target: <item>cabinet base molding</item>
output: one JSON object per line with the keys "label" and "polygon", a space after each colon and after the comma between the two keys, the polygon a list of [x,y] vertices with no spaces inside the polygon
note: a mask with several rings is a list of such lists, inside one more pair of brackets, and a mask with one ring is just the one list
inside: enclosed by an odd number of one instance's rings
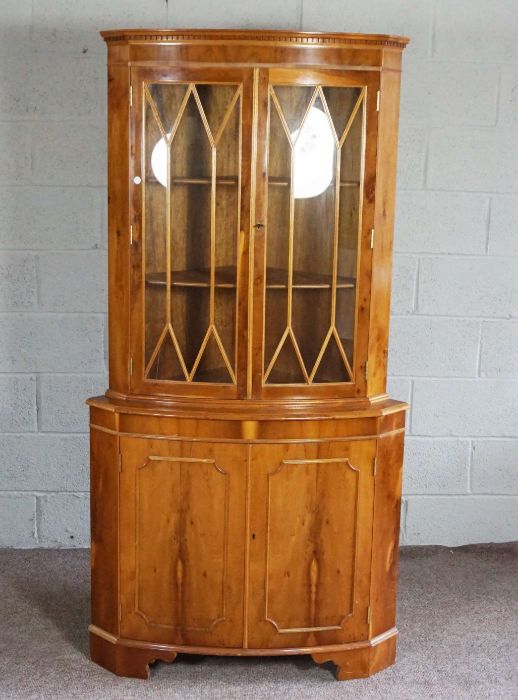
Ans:
{"label": "cabinet base molding", "polygon": [[178,652],[166,649],[157,649],[152,645],[140,644],[131,646],[101,630],[95,630],[90,629],[90,656],[93,661],[116,675],[147,680],[150,674],[150,665],[158,661],[171,662],[175,660]]}
{"label": "cabinet base molding", "polygon": [[369,646],[350,648],[355,646],[351,645],[341,651],[330,651],[311,653],[313,661],[318,664],[329,662],[333,663],[337,668],[336,678],[341,681],[368,677],[394,664],[396,659],[396,652],[397,632],[389,636],[381,635],[384,639],[380,642],[375,644],[373,639]]}
{"label": "cabinet base molding", "polygon": [[91,659],[96,663],[119,676],[145,679],[149,679],[149,666],[157,661],[173,662],[178,653],[204,655],[227,656],[280,656],[311,655],[316,664],[331,662],[337,666],[337,680],[344,680],[367,677],[393,664],[396,654],[397,629],[393,628],[369,640],[344,644],[295,648],[260,649],[223,647],[211,647],[172,645],[120,638],[94,625],[89,626]]}

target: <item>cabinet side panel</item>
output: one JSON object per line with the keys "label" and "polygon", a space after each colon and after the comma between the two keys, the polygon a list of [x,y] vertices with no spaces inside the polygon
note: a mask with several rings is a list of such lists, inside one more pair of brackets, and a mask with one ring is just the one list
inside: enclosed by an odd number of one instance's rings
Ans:
{"label": "cabinet side panel", "polygon": [[129,69],[126,65],[109,65],[108,70],[108,218],[109,242],[108,268],[109,276],[109,367],[110,389],[123,392],[128,390],[129,312],[128,294],[129,286],[129,202],[128,197],[129,167]]}
{"label": "cabinet side panel", "polygon": [[382,72],[381,80],[376,181],[376,193],[373,261],[372,268],[368,387],[367,395],[371,396],[385,393],[386,385],[392,269],[392,257],[395,199],[398,134],[400,83],[400,73],[396,71]]}
{"label": "cabinet side panel", "polygon": [[371,587],[371,608],[372,618],[371,637],[382,633],[395,626],[396,615],[397,576],[399,553],[399,538],[401,495],[403,451],[403,433],[379,439],[377,453],[377,473],[375,479],[375,484]]}
{"label": "cabinet side panel", "polygon": [[118,634],[118,449],[118,437],[94,428],[91,432],[90,439],[91,460],[90,464],[91,518],[91,615],[93,624],[113,634]]}

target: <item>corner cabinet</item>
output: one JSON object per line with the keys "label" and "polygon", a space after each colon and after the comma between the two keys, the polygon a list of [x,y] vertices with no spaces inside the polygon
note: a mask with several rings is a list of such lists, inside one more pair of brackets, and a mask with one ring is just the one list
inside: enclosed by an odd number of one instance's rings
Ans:
{"label": "corner cabinet", "polygon": [[334,661],[340,679],[368,676],[392,663],[396,654],[395,600],[405,405],[385,395],[401,50],[408,40],[394,36],[210,30],[124,30],[103,32],[109,48],[109,347],[110,385],[105,397],[90,399],[91,437],[92,593],[91,656],[119,675],[146,677],[153,660],[173,660],[177,653],[236,655],[311,654],[316,662]]}

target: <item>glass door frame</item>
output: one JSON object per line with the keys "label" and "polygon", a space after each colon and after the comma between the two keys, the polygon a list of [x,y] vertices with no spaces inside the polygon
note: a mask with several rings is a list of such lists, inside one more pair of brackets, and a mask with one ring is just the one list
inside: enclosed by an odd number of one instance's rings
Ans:
{"label": "glass door frame", "polygon": [[[132,102],[130,109],[130,166],[129,191],[131,236],[130,255],[130,355],[128,363],[131,393],[168,396],[240,398],[246,395],[248,344],[248,310],[249,246],[251,185],[253,76],[253,68],[215,67],[189,67],[180,65],[147,68],[134,66],[131,70]],[[145,98],[144,85],[150,83],[165,83],[232,84],[241,85],[241,170],[240,215],[238,246],[236,253],[237,268],[235,308],[236,320],[235,383],[216,383],[145,378],[145,242],[142,227],[144,208],[143,188],[145,155],[143,151],[143,136],[145,108]]]}
{"label": "glass door frame", "polygon": [[[327,69],[304,67],[290,68],[276,67],[257,69],[256,81],[257,119],[257,156],[255,180],[255,197],[252,215],[256,225],[252,227],[254,269],[250,311],[252,330],[251,365],[249,369],[249,393],[254,398],[274,399],[301,398],[349,398],[366,396],[367,385],[366,370],[368,355],[372,264],[371,232],[374,228],[376,167],[378,128],[377,94],[380,88],[380,73],[374,71]],[[263,379],[264,359],[266,279],[268,159],[269,143],[268,135],[269,121],[269,89],[271,85],[339,87],[362,88],[365,92],[365,111],[363,169],[357,263],[357,281],[353,364],[353,381],[349,382],[297,384],[266,384]]]}

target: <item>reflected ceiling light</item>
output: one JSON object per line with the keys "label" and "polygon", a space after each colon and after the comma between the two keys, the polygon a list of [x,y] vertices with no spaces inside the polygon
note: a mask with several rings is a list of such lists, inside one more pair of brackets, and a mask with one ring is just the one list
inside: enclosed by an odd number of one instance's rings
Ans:
{"label": "reflected ceiling light", "polygon": [[297,199],[314,197],[325,191],[332,182],[335,145],[333,133],[326,114],[320,109],[312,106],[301,129],[296,130],[289,135],[294,146],[293,151],[293,196]]}
{"label": "reflected ceiling light", "polygon": [[[293,191],[295,199],[309,198],[317,196],[327,189],[332,182],[335,146],[333,133],[326,114],[316,107],[312,106],[301,129],[297,129],[289,135],[294,146],[293,151]],[[154,175],[160,184],[167,187],[167,143],[162,137],[154,146],[151,156],[151,167]]]}
{"label": "reflected ceiling light", "polygon": [[[166,187],[167,187],[167,144],[163,137],[155,144],[155,145],[152,151],[151,158],[151,165],[152,171],[159,183]],[[169,140],[170,134],[167,135]]]}

